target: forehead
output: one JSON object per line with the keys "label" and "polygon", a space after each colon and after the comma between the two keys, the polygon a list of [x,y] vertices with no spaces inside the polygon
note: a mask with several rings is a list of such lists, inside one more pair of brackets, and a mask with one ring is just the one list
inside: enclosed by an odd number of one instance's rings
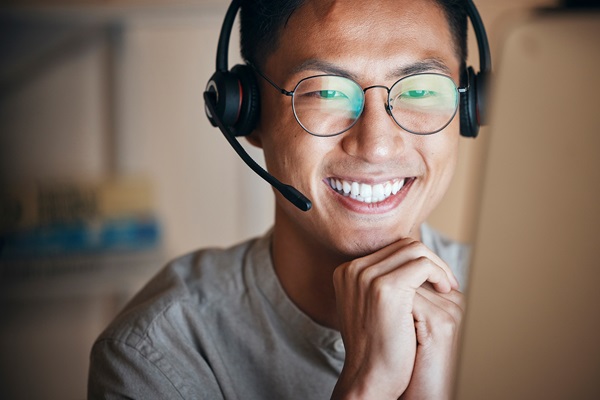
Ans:
{"label": "forehead", "polygon": [[308,0],[293,13],[283,28],[279,40],[279,45],[267,60],[267,64],[276,64],[273,69],[290,72],[308,60],[322,60],[352,69],[360,75],[360,69],[373,73],[388,68],[393,69],[426,59],[440,60],[452,70],[457,69],[459,64],[449,26],[444,12],[434,0],[392,0],[366,1],[344,0]]}

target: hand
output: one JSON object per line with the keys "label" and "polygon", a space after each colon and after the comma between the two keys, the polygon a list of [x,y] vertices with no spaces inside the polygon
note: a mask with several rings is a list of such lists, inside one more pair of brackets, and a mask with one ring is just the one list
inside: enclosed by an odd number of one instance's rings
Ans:
{"label": "hand", "polygon": [[[333,398],[396,399],[408,388],[414,368],[428,365],[424,361],[416,365],[418,333],[427,331],[415,329],[415,318],[412,313],[415,307],[425,324],[429,321],[427,306],[424,300],[428,294],[421,293],[421,286],[427,281],[435,292],[446,294],[458,288],[458,283],[448,266],[430,250],[420,242],[407,238],[394,243],[370,255],[339,266],[334,273],[334,283],[340,327],[346,350],[346,358],[343,369],[333,394]],[[425,381],[426,375],[419,373]]]}
{"label": "hand", "polygon": [[413,313],[415,320],[417,343],[417,349],[414,369],[409,386],[401,398],[405,400],[412,399],[451,399],[453,392],[453,387],[460,340],[460,330],[464,308],[464,296],[460,292],[453,290],[448,293],[440,293],[436,291],[426,282],[422,287],[418,289],[415,298]]}

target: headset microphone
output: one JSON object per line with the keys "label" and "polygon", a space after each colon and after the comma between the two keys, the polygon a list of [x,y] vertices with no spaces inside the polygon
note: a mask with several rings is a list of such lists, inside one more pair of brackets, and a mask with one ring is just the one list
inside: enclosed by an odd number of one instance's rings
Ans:
{"label": "headset microphone", "polygon": [[241,1],[233,0],[226,13],[220,34],[217,48],[216,71],[210,79],[204,92],[205,108],[206,113],[212,125],[218,127],[234,150],[251,169],[276,189],[289,201],[301,210],[306,211],[310,210],[312,206],[311,201],[295,188],[279,181],[254,161],[237,140],[235,136],[244,136],[250,134],[256,125],[259,115],[260,101],[258,93],[258,86],[253,71],[246,65],[237,65],[228,71],[228,46],[233,23]]}
{"label": "headset microphone", "polygon": [[251,169],[276,189],[289,201],[301,210],[306,211],[310,210],[312,206],[311,201],[295,188],[289,185],[284,184],[270,174],[258,164],[254,161],[241,145],[235,138],[234,134],[227,129],[216,112],[216,96],[215,92],[205,91],[204,96],[207,114],[212,117],[211,121],[214,121],[234,150]]}

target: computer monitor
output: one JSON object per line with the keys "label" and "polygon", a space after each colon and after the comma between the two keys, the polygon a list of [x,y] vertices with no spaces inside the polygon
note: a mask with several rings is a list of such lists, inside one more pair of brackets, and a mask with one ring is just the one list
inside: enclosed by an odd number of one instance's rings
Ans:
{"label": "computer monitor", "polygon": [[506,36],[493,83],[489,145],[471,268],[461,356],[459,363],[456,399],[600,399],[600,12],[540,12],[514,25]]}

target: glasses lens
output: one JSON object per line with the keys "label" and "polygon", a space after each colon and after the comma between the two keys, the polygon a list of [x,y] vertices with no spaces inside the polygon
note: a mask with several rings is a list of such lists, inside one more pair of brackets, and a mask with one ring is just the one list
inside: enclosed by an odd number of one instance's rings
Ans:
{"label": "glasses lens", "polygon": [[418,74],[403,78],[390,89],[390,106],[394,120],[404,129],[410,132],[418,134],[430,134],[440,131],[450,123],[456,112],[458,104],[458,91],[452,79],[446,76],[437,74]]}
{"label": "glasses lens", "polygon": [[362,112],[364,101],[364,93],[359,85],[352,80],[339,76],[324,76],[312,77],[302,80],[294,90],[293,101],[294,112],[298,121],[302,127],[310,133],[319,136],[332,136],[343,132],[352,127]]}

